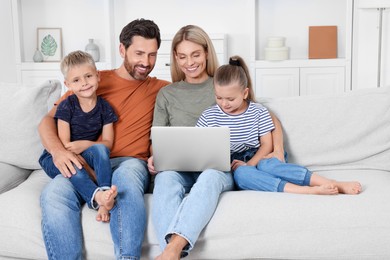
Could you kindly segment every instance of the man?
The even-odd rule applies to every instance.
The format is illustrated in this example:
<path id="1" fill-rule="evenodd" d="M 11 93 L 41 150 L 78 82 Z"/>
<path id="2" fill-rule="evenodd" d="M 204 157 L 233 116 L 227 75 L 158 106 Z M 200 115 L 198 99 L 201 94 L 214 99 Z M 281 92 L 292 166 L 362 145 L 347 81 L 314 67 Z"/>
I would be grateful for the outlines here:
<path id="1" fill-rule="evenodd" d="M 116 204 L 111 211 L 110 227 L 114 245 L 116 259 L 140 259 L 141 249 L 146 223 L 146 213 L 143 195 L 149 184 L 149 174 L 146 163 L 149 153 L 150 142 L 149 138 L 152 121 L 155 98 L 159 90 L 170 82 L 148 77 L 155 65 L 158 50 L 161 42 L 159 28 L 153 21 L 141 19 L 133 21 L 124 27 L 120 35 L 120 53 L 124 63 L 117 69 L 100 72 L 100 81 L 97 93 L 109 102 L 114 109 L 119 118 L 114 127 L 115 135 L 114 143 L 111 152 L 111 163 L 113 171 L 112 184 L 117 187 L 118 194 L 116 198 Z M 84 201 L 78 194 L 69 180 L 76 172 L 74 167 L 82 168 L 85 163 L 83 159 L 78 155 L 66 150 L 57 135 L 56 125 L 54 117 L 56 109 L 56 105 L 42 120 L 39 127 L 39 131 L 43 145 L 52 156 L 55 164 L 61 173 L 46 186 L 41 196 L 42 220 L 42 230 L 46 248 L 49 259 L 82 259 L 83 242 L 80 212 Z M 57 103 L 66 97 L 72 93 L 66 93 Z M 84 88 L 90 87 L 86 83 Z"/>

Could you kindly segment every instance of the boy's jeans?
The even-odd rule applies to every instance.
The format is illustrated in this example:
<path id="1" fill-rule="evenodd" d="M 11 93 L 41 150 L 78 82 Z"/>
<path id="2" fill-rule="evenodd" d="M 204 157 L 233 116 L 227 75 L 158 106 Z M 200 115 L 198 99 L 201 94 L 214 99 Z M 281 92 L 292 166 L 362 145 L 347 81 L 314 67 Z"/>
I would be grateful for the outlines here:
<path id="1" fill-rule="evenodd" d="M 79 169 L 75 166 L 76 174 L 69 178 L 70 181 L 90 208 L 96 209 L 99 207 L 93 199 L 97 191 L 109 189 L 111 185 L 112 171 L 109 157 L 110 151 L 104 144 L 95 144 L 86 149 L 81 155 L 94 170 L 96 174 L 97 184 L 91 179 L 85 168 Z M 39 160 L 40 165 L 49 177 L 53 178 L 60 174 L 61 174 L 54 164 L 51 154 L 45 150 Z"/>
<path id="2" fill-rule="evenodd" d="M 146 212 L 144 204 L 144 190 L 146 190 L 149 184 L 149 173 L 145 162 L 136 158 L 128 157 L 111 158 L 111 164 L 113 172 L 112 184 L 117 186 L 118 192 L 115 205 L 111 212 L 110 225 L 112 238 L 114 243 L 115 259 L 139 259 L 141 254 L 141 248 L 144 236 L 146 221 Z M 47 253 L 49 260 L 60 259 L 83 259 L 83 234 L 81 222 L 81 211 L 84 201 L 69 180 L 61 175 L 57 175 L 45 188 L 41 195 L 42 221 L 42 230 Z"/>

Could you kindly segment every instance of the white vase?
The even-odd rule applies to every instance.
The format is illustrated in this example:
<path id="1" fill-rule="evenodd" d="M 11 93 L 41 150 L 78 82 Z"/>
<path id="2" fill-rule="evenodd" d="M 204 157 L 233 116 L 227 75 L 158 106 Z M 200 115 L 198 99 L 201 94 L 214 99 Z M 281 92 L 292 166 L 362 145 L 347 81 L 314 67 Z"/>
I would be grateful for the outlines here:
<path id="1" fill-rule="evenodd" d="M 92 56 L 95 62 L 98 62 L 100 58 L 100 53 L 99 48 L 97 44 L 95 44 L 93 39 L 89 39 L 89 43 L 86 45 L 85 50 L 88 53 Z"/>
<path id="2" fill-rule="evenodd" d="M 34 51 L 33 60 L 35 62 L 42 62 L 43 60 L 43 56 L 39 49 L 36 49 L 35 53 Z"/>

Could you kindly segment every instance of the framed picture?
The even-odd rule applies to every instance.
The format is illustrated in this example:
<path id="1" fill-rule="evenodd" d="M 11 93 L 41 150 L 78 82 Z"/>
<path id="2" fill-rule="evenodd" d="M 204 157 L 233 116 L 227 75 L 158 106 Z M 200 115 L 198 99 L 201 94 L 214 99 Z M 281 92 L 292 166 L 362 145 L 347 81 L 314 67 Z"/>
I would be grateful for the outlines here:
<path id="1" fill-rule="evenodd" d="M 61 28 L 37 28 L 37 47 L 41 52 L 44 58 L 43 60 L 46 61 L 53 61 L 51 62 L 61 61 L 62 57 L 62 32 Z"/>

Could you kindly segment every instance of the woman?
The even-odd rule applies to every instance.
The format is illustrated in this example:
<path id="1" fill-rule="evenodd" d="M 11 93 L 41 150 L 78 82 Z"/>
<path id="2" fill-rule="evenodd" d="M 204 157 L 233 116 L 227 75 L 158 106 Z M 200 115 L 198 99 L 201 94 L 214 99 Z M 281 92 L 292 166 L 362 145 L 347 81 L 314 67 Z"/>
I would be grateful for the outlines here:
<path id="1" fill-rule="evenodd" d="M 152 219 L 160 245 L 163 252 L 156 259 L 178 259 L 187 255 L 194 246 L 200 233 L 212 217 L 217 205 L 221 192 L 232 190 L 234 185 L 231 173 L 208 169 L 202 172 L 186 172 L 164 171 L 157 174 L 153 165 L 153 156 L 148 161 L 148 167 L 151 174 L 156 174 L 153 195 Z M 199 27 L 192 25 L 187 25 L 179 30 L 173 38 L 171 53 L 171 66 L 172 84 L 161 89 L 157 96 L 154 113 L 153 126 L 195 126 L 200 115 L 205 109 L 215 104 L 213 81 L 214 73 L 218 67 L 217 57 L 212 43 L 208 35 Z"/>

